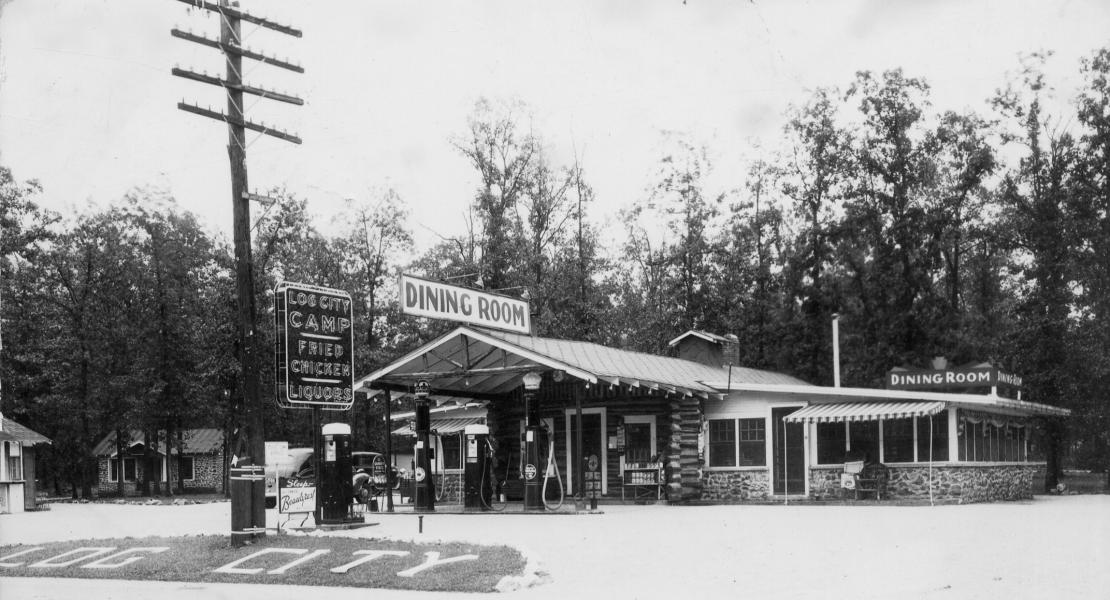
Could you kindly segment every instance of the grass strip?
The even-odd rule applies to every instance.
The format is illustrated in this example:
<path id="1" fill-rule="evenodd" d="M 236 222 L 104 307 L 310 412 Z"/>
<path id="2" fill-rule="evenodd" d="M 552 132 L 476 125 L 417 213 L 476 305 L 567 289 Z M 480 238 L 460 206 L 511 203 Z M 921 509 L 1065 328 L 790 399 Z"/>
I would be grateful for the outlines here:
<path id="1" fill-rule="evenodd" d="M 21 564 L 17 566 L 0 566 L 0 576 L 60 577 L 110 579 L 364 587 L 429 591 L 491 592 L 503 577 L 522 575 L 526 559 L 516 550 L 507 546 L 491 546 L 462 543 L 421 543 L 377 539 L 296 535 L 269 535 L 241 548 L 232 548 L 227 536 L 204 536 L 95 539 L 0 547 L 0 562 Z M 67 566 L 30 567 L 34 563 L 58 556 L 67 551 L 92 547 L 115 547 L 114 551 Z M 121 562 L 135 555 L 143 558 L 117 568 L 82 568 L 97 560 L 128 548 L 168 547 L 166 551 L 158 553 L 134 552 L 113 562 Z M 241 564 L 239 568 L 262 568 L 258 574 L 220 573 L 215 570 L 265 549 L 298 549 L 308 553 L 272 553 L 259 556 Z M 425 563 L 427 552 L 438 552 L 440 561 L 463 555 L 478 555 L 478 559 L 438 565 L 407 578 L 397 574 Z M 345 573 L 334 573 L 330 570 L 367 556 L 356 551 L 407 551 L 405 556 L 383 556 L 351 568 Z M 278 573 L 268 573 L 323 548 L 328 552 Z M 33 547 L 43 549 L 9 559 L 14 554 Z"/>

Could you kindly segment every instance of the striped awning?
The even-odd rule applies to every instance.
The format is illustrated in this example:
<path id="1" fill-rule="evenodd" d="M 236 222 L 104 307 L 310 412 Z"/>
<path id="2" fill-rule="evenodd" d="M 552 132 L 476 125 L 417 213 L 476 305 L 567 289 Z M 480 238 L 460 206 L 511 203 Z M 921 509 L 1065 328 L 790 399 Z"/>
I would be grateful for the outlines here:
<path id="1" fill-rule="evenodd" d="M 431 419 L 430 424 L 430 428 L 434 435 L 446 435 L 458 433 L 464 430 L 467 425 L 478 424 L 485 424 L 485 417 L 453 417 L 455 418 Z M 415 435 L 412 422 L 392 431 L 393 435 Z"/>
<path id="2" fill-rule="evenodd" d="M 883 419 L 892 419 L 934 415 L 945 409 L 946 403 L 937 401 L 921 401 L 917 402 L 871 402 L 818 404 L 807 406 L 783 418 L 789 422 L 824 422 L 869 421 Z"/>

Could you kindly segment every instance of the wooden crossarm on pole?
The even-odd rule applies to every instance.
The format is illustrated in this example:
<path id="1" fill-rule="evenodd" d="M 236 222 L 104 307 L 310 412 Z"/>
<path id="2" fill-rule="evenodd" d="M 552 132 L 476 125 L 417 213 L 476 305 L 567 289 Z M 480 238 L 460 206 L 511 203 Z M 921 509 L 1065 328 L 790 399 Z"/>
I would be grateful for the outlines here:
<path id="1" fill-rule="evenodd" d="M 231 53 L 267 64 L 299 73 L 304 73 L 304 68 L 296 64 L 270 56 L 259 53 L 249 49 L 245 49 L 235 44 L 225 44 L 220 41 L 174 28 L 171 32 L 171 36 L 221 50 L 227 53 Z"/>
<path id="2" fill-rule="evenodd" d="M 297 144 L 302 144 L 302 139 L 296 136 L 282 131 L 271 129 L 253 122 L 234 118 L 226 114 L 221 112 L 203 108 L 183 102 L 178 102 L 178 108 L 184 111 L 222 121 L 226 123 L 243 127 L 247 129 Z"/>

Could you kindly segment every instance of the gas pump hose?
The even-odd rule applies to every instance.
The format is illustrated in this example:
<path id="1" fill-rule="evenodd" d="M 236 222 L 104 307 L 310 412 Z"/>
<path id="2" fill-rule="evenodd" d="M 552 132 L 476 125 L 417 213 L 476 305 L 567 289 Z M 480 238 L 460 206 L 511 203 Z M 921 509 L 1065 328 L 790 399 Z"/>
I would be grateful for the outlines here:
<path id="1" fill-rule="evenodd" d="M 507 504 L 502 502 L 499 508 L 494 507 L 493 497 L 496 495 L 496 479 L 490 480 L 490 501 L 487 502 L 484 492 L 488 476 L 492 469 L 492 460 L 486 469 L 482 469 L 479 490 L 479 498 L 483 506 L 487 509 L 497 512 L 501 512 L 506 508 Z M 486 443 L 487 447 L 487 455 L 491 460 L 494 454 L 492 446 L 487 439 Z M 508 464 L 506 464 L 506 477 L 507 479 Z"/>
<path id="2" fill-rule="evenodd" d="M 563 505 L 565 498 L 565 488 L 561 479 L 555 459 L 554 439 L 549 439 L 548 462 L 545 471 L 544 479 L 541 494 L 544 506 L 549 510 L 556 511 Z M 558 499 L 558 503 L 549 503 L 547 499 L 547 487 L 553 473 L 559 488 Z"/>

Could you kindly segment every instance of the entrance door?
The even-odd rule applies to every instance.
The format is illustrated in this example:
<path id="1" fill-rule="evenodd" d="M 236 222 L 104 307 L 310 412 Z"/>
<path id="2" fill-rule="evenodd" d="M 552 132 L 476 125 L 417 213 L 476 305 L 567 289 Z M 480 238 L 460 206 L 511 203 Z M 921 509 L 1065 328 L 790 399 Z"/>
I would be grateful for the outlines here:
<path id="1" fill-rule="evenodd" d="M 568 456 L 567 467 L 568 489 L 572 494 L 576 491 L 574 487 L 579 469 L 586 469 L 586 459 L 592 455 L 596 456 L 599 462 L 598 469 L 602 478 L 602 494 L 607 492 L 607 470 L 604 441 L 603 416 L 602 412 L 582 412 L 582 456 L 576 455 L 578 425 L 576 412 L 572 410 L 567 410 L 567 438 Z"/>
<path id="2" fill-rule="evenodd" d="M 773 493 L 777 495 L 786 494 L 803 494 L 805 490 L 805 481 L 804 431 L 802 423 L 787 423 L 783 421 L 784 417 L 796 411 L 799 407 L 772 408 L 773 438 Z"/>

